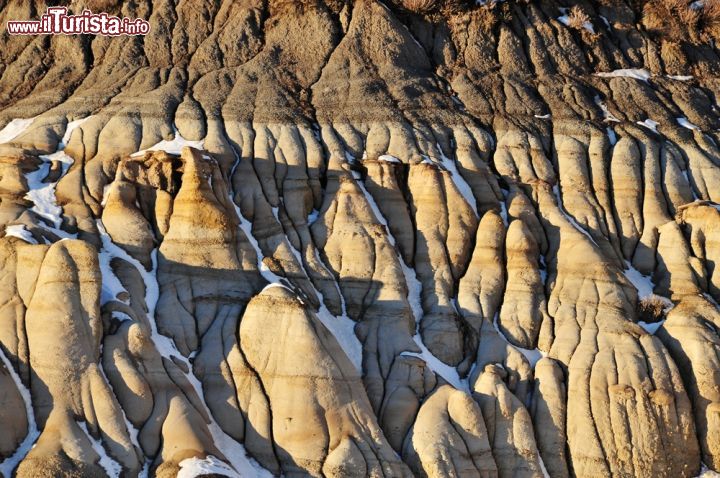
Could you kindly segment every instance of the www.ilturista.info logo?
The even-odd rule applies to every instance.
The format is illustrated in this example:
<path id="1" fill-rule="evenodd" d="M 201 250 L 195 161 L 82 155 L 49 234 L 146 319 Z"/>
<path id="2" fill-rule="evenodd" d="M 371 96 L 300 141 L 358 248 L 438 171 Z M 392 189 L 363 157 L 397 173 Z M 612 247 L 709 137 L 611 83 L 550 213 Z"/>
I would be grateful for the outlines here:
<path id="1" fill-rule="evenodd" d="M 150 30 L 150 25 L 146 20 L 122 18 L 104 13 L 96 14 L 87 9 L 78 15 L 67 15 L 67 7 L 49 7 L 39 20 L 20 21 L 16 20 L 7 22 L 7 30 L 10 35 L 39 35 L 48 34 L 79 35 L 83 34 L 107 36 L 123 36 L 146 35 Z"/>

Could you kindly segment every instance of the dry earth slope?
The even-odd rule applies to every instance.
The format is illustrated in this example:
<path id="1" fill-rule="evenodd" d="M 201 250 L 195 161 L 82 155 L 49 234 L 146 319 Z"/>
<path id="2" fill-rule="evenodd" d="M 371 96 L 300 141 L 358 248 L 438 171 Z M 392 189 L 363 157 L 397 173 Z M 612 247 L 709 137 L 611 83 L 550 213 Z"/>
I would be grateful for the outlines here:
<path id="1" fill-rule="evenodd" d="M 720 467 L 720 59 L 712 31 L 685 37 L 656 28 L 660 0 L 532 1 L 483 6 L 455 1 L 329 0 L 76 0 L 68 6 L 148 19 L 152 30 L 146 37 L 0 36 L 0 474 L 6 478 L 123 476 L 528 477 L 693 477 Z M 0 21 L 37 18 L 52 1 L 0 0 Z M 667 12 L 697 12 L 711 28 L 713 2 L 677 3 Z"/>

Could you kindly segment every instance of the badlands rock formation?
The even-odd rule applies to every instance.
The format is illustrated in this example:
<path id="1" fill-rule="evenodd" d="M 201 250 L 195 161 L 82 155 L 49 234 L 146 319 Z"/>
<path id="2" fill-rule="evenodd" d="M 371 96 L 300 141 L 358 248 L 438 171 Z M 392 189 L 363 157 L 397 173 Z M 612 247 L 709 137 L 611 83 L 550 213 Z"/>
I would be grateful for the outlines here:
<path id="1" fill-rule="evenodd" d="M 74 0 L 60 4 L 150 21 L 151 31 L 146 37 L 0 36 L 0 477 L 266 477 L 694 477 L 720 468 L 720 112 L 720 5 L 714 0 L 699 2 L 659 0 L 554 0 L 490 3 L 458 0 Z M 0 21 L 37 18 L 54 1 L 0 1 Z"/>

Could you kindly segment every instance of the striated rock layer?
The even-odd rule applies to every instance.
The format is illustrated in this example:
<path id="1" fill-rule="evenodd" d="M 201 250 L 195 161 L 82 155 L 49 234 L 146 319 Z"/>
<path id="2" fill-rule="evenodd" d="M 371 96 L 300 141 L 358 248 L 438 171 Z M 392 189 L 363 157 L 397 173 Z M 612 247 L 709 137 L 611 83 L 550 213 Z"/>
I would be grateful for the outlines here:
<path id="1" fill-rule="evenodd" d="M 499 2 L 382 0 L 140 0 L 132 2 L 80 0 L 60 3 L 76 14 L 85 9 L 149 21 L 152 30 L 145 37 L 0 36 L 0 477 L 282 476 L 293 477 L 696 477 L 705 469 L 720 471 L 720 54 L 719 3 L 645 0 Z M 34 19 L 57 2 L 19 0 L 0 3 L 0 21 Z"/>

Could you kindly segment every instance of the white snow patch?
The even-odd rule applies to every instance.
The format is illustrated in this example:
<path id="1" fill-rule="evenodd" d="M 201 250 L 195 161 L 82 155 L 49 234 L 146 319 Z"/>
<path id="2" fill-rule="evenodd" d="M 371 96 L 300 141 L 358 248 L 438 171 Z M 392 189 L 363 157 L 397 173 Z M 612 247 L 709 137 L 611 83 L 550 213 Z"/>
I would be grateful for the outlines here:
<path id="1" fill-rule="evenodd" d="M 627 69 L 618 69 L 611 72 L 605 72 L 595 73 L 595 76 L 607 78 L 622 77 L 632 78 L 643 81 L 647 81 L 651 78 L 651 74 L 648 70 L 644 69 L 636 69 L 631 68 Z"/>
<path id="2" fill-rule="evenodd" d="M 540 115 L 536 114 L 535 113 L 534 117 L 540 119 L 549 119 L 551 118 L 551 114 Z"/>
<path id="3" fill-rule="evenodd" d="M 447 157 L 442 150 L 439 143 L 435 145 L 440 153 L 443 167 L 450 172 L 453 182 L 460 193 L 473 211 L 476 217 L 479 217 L 477 209 L 476 200 L 469 185 L 461 175 L 458 170 L 455 161 Z"/>
<path id="4" fill-rule="evenodd" d="M 0 475 L 10 477 L 19 464 L 25 457 L 29 453 L 40 434 L 35 420 L 30 391 L 25 386 L 15 371 L 10 361 L 5 355 L 0 347 L 0 358 L 15 383 L 24 403 L 28 424 L 28 434 L 13 454 L 0 463 Z"/>
<path id="5" fill-rule="evenodd" d="M 320 214 L 320 210 L 313 209 L 308 216 L 307 219 L 308 226 L 312 225 L 318 218 Z"/>
<path id="6" fill-rule="evenodd" d="M 651 335 L 655 335 L 655 334 L 660 327 L 664 324 L 665 320 L 663 320 L 656 322 L 652 323 L 648 323 L 643 321 L 638 321 L 637 324 L 639 325 Z"/>
<path id="7" fill-rule="evenodd" d="M 509 227 L 509 222 L 507 206 L 506 205 L 505 200 L 501 200 L 503 201 L 499 201 L 500 205 L 500 215 L 502 220 L 505 227 Z M 505 193 L 504 190 L 503 193 Z"/>
<path id="8" fill-rule="evenodd" d="M 608 19 L 604 16 L 600 15 L 599 17 L 604 24 L 608 30 L 611 30 L 612 28 L 610 23 Z"/>
<path id="9" fill-rule="evenodd" d="M 62 208 L 57 205 L 55 196 L 56 182 L 48 183 L 43 182 L 49 172 L 53 161 L 59 161 L 62 169 L 60 177 L 64 176 L 72 163 L 73 159 L 61 150 L 49 155 L 41 155 L 40 158 L 44 161 L 36 171 L 26 174 L 26 178 L 29 190 L 25 197 L 34 203 L 31 210 L 47 220 L 53 225 L 53 228 L 59 230 L 62 220 Z"/>
<path id="10" fill-rule="evenodd" d="M 184 147 L 187 146 L 200 150 L 204 149 L 204 140 L 193 141 L 185 139 L 179 132 L 176 127 L 173 127 L 174 133 L 174 138 L 171 140 L 163 140 L 151 147 L 132 154 L 131 156 L 139 156 L 148 151 L 164 151 L 169 154 L 180 155 Z"/>
<path id="11" fill-rule="evenodd" d="M 62 231 L 60 227 L 62 220 L 62 208 L 57 205 L 55 193 L 57 182 L 42 182 L 47 176 L 53 163 L 59 163 L 61 170 L 58 180 L 64 176 L 75 160 L 63 152 L 73 131 L 91 117 L 87 117 L 68 123 L 63 137 L 58 145 L 58 150 L 52 154 L 38 156 L 43 162 L 36 171 L 26 174 L 26 178 L 29 190 L 25 197 L 33 202 L 32 211 L 50 222 L 52 226 L 48 228 L 57 235 L 64 238 L 76 237 Z"/>
<path id="12" fill-rule="evenodd" d="M 243 476 L 251 477 L 255 475 L 253 470 L 249 470 L 250 474 L 245 475 L 239 474 L 225 463 L 210 454 L 204 459 L 194 457 L 183 460 L 179 463 L 180 470 L 176 478 L 194 478 L 198 476 L 216 474 L 222 476 L 226 476 L 230 478 L 239 478 Z"/>
<path id="13" fill-rule="evenodd" d="M 378 160 L 392 163 L 396 163 L 400 164 L 401 162 L 399 159 L 391 155 L 386 154 L 378 157 Z"/>
<path id="14" fill-rule="evenodd" d="M 526 358 L 530 364 L 531 368 L 535 368 L 536 363 L 543 357 L 547 356 L 547 354 L 537 348 L 533 349 L 527 349 L 516 346 L 514 347 L 523 354 Z"/>
<path id="15" fill-rule="evenodd" d="M 542 473 L 544 478 L 551 478 L 546 468 L 540 452 L 538 450 L 538 458 Z"/>
<path id="16" fill-rule="evenodd" d="M 0 144 L 8 142 L 18 136 L 22 133 L 31 125 L 35 118 L 19 119 L 14 119 L 7 124 L 0 132 Z"/>
<path id="17" fill-rule="evenodd" d="M 687 168 L 686 170 L 682 170 L 682 172 L 683 176 L 691 190 L 693 197 L 694 201 L 698 201 L 699 199 L 693 187 L 689 175 Z"/>
<path id="18" fill-rule="evenodd" d="M 465 391 L 470 393 L 469 385 L 466 380 L 461 379 L 456 368 L 448 365 L 443 362 L 436 357 L 428 350 L 423 341 L 420 334 L 416 333 L 413 338 L 418 347 L 421 349 L 420 353 L 405 351 L 400 354 L 402 356 L 413 356 L 422 359 L 433 372 L 440 376 L 456 389 Z"/>
<path id="19" fill-rule="evenodd" d="M 553 188 L 557 201 L 558 207 L 561 212 L 571 224 L 573 227 L 590 239 L 591 242 L 597 246 L 596 242 L 589 232 L 585 230 L 582 226 L 578 224 L 574 218 L 568 213 L 564 209 L 562 198 L 559 187 L 557 183 Z"/>
<path id="20" fill-rule="evenodd" d="M 33 244 L 37 244 L 37 242 L 30 232 L 26 229 L 25 225 L 19 224 L 7 226 L 5 230 L 5 235 L 10 236 L 17 237 L 28 243 Z"/>
<path id="21" fill-rule="evenodd" d="M 140 274 L 146 287 L 145 301 L 148 309 L 146 317 L 151 329 L 151 338 L 157 350 L 163 357 L 176 359 L 185 364 L 189 372 L 185 376 L 192 385 L 202 404 L 206 403 L 201 382 L 194 376 L 192 363 L 178 351 L 172 339 L 158 332 L 155 320 L 155 311 L 159 296 L 159 287 L 156 276 L 157 270 L 157 250 L 153 250 L 151 255 L 152 263 L 152 270 L 148 272 L 138 261 L 121 248 L 112 242 L 103 225 L 101 219 L 96 222 L 102 243 L 103 250 L 111 257 L 117 257 L 123 259 L 135 267 Z M 251 458 L 247 454 L 243 446 L 224 433 L 215 420 L 213 415 L 205 405 L 205 413 L 211 418 L 208 427 L 215 445 L 230 462 L 233 468 L 239 472 L 241 476 L 265 477 L 271 478 L 271 474 Z M 108 273 L 105 269 L 102 273 Z"/>
<path id="22" fill-rule="evenodd" d="M 115 478 L 119 477 L 122 471 L 122 466 L 107 454 L 100 441 L 92 437 L 88 430 L 85 422 L 82 421 L 76 422 L 85 434 L 90 442 L 93 449 L 100 457 L 98 465 L 102 467 L 110 478 Z"/>
<path id="23" fill-rule="evenodd" d="M 316 315 L 323 324 L 332 334 L 357 370 L 362 373 L 362 346 L 354 332 L 355 322 L 345 315 L 338 317 L 334 316 L 325 306 L 320 293 L 316 291 L 320 300 L 320 308 Z M 283 278 L 275 274 L 267 267 L 263 261 L 264 256 L 258 242 L 252 234 L 252 224 L 242 214 L 240 209 L 230 196 L 230 202 L 233 206 L 239 219 L 241 228 L 256 252 L 258 260 L 258 267 L 262 276 L 270 283 L 282 283 Z M 354 157 L 348 153 L 348 159 L 354 161 Z M 300 257 L 299 264 L 303 264 Z M 312 220 L 317 220 L 316 215 Z"/>
<path id="24" fill-rule="evenodd" d="M 638 298 L 642 299 L 653 295 L 653 291 L 655 286 L 650 276 L 644 276 L 641 272 L 636 269 L 626 260 L 626 269 L 624 273 L 627 278 L 638 291 Z"/>
<path id="25" fill-rule="evenodd" d="M 613 146 L 618 143 L 617 142 L 617 136 L 615 130 L 610 127 L 606 128 L 606 129 L 608 137 L 609 140 L 611 145 Z"/>
<path id="26" fill-rule="evenodd" d="M 339 317 L 332 314 L 327 308 L 321 300 L 321 305 L 316 315 L 324 325 L 333 335 L 358 372 L 362 373 L 362 346 L 354 331 L 356 323 L 345 314 Z"/>
<path id="27" fill-rule="evenodd" d="M 498 335 L 509 345 L 517 350 L 525 356 L 529 363 L 532 369 L 534 369 L 536 364 L 539 360 L 548 354 L 538 349 L 527 349 L 519 347 L 511 343 L 500 329 L 498 323 L 499 313 L 496 313 L 493 319 L 493 326 Z M 497 364 L 499 365 L 504 368 L 503 364 Z"/>
<path id="28" fill-rule="evenodd" d="M 113 271 L 111 266 L 111 262 L 114 256 L 103 247 L 98 255 L 101 274 L 102 285 L 101 286 L 101 306 L 113 300 L 120 300 L 117 298 L 120 293 L 127 292 L 123 285 Z M 127 299 L 121 302 L 128 304 Z"/>
<path id="29" fill-rule="evenodd" d="M 621 121 L 611 113 L 608 108 L 606 104 L 604 103 L 599 95 L 595 95 L 594 100 L 595 104 L 600 108 L 603 113 L 604 121 L 617 122 Z"/>
<path id="30" fill-rule="evenodd" d="M 699 474 L 697 478 L 720 478 L 720 473 L 717 472 L 709 469 L 704 463 L 701 463 L 701 467 L 700 476 Z"/>
<path id="31" fill-rule="evenodd" d="M 695 78 L 691 75 L 667 75 L 668 78 L 678 81 L 689 81 Z"/>
<path id="32" fill-rule="evenodd" d="M 421 300 L 422 285 L 418 279 L 414 270 L 407 266 L 400 253 L 396 250 L 397 257 L 402 269 L 408 289 L 408 302 L 416 323 L 416 332 L 413 339 L 421 351 L 420 353 L 408 351 L 404 351 L 400 355 L 418 357 L 425 361 L 429 368 L 435 373 L 440 376 L 457 389 L 469 392 L 469 386 L 466 380 L 461 379 L 456 368 L 444 363 L 432 354 L 423 342 L 419 329 L 419 325 L 423 315 Z M 362 191 L 376 218 L 385 228 L 388 241 L 397 249 L 396 241 L 390 230 L 386 219 L 372 196 L 361 181 L 357 180 L 358 185 Z"/>
<path id="33" fill-rule="evenodd" d="M 649 118 L 643 121 L 638 121 L 637 124 L 645 127 L 649 129 L 655 133 L 658 133 L 657 128 L 659 124 L 659 123 Z"/>
<path id="34" fill-rule="evenodd" d="M 687 118 L 683 117 L 677 117 L 676 120 L 680 126 L 692 130 L 699 130 L 699 128 L 688 120 Z"/>
<path id="35" fill-rule="evenodd" d="M 72 133 L 75 129 L 91 118 L 93 117 L 91 115 L 84 118 L 77 120 L 72 121 L 67 124 L 65 132 L 61 141 L 58 147 L 58 150 L 64 149 L 69 141 Z"/>

